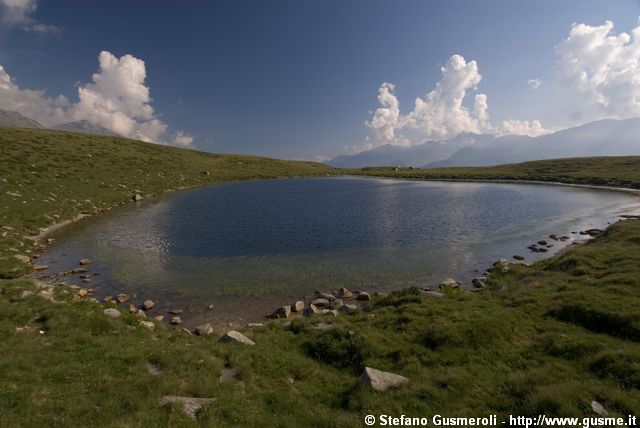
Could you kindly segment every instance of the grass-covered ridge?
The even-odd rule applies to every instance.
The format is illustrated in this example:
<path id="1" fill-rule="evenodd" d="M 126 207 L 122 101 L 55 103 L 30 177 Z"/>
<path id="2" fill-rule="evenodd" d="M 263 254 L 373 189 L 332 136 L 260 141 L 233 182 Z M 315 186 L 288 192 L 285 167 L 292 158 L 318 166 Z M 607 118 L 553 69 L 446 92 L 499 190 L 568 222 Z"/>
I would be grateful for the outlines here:
<path id="1" fill-rule="evenodd" d="M 31 242 L 23 237 L 39 234 L 40 229 L 81 214 L 94 214 L 122 203 L 130 202 L 136 194 L 147 197 L 171 190 L 208 184 L 240 180 L 301 176 L 325 175 L 335 170 L 321 163 L 280 160 L 251 156 L 212 154 L 146 143 L 115 137 L 94 136 L 61 131 L 7 128 L 0 128 L 0 277 L 14 277 L 24 272 L 27 266 L 16 262 L 13 256 L 22 255 L 31 250 Z"/>
<path id="2" fill-rule="evenodd" d="M 62 285 L 44 289 L 28 279 L 0 279 L 0 426 L 294 426 L 341 427 L 362 426 L 364 414 L 469 416 L 504 415 L 595 416 L 590 403 L 595 400 L 604 405 L 611 416 L 639 415 L 640 405 L 640 245 L 640 219 L 618 222 L 590 242 L 530 267 L 514 265 L 506 272 L 491 273 L 487 288 L 478 293 L 450 290 L 439 299 L 412 288 L 371 300 L 368 309 L 332 318 L 325 316 L 295 319 L 287 330 L 279 321 L 241 330 L 257 343 L 254 347 L 220 343 L 217 338 L 230 327 L 216 324 L 212 335 L 199 337 L 156 323 L 151 331 L 121 305 L 122 317 L 106 318 L 101 304 L 73 297 L 77 291 Z M 1 225 L 7 233 L 0 242 L 1 258 L 36 250 L 23 236 L 84 211 L 91 213 L 127 201 L 137 192 L 145 196 L 181 187 L 234 179 L 337 173 L 318 164 L 284 162 L 259 158 L 210 155 L 107 138 L 48 131 L 0 130 Z M 409 384 L 381 393 L 360 386 L 359 378 L 365 365 L 409 377 Z M 166 395 L 214 397 L 194 421 L 176 407 L 159 407 L 158 402 Z M 639 175 L 636 157 L 624 168 L 602 170 L 603 180 Z M 234 380 L 219 382 L 223 367 L 237 370 Z M 320 322 L 331 323 L 334 328 L 324 331 L 313 329 Z M 50 291 L 57 303 L 44 299 Z"/>
<path id="3" fill-rule="evenodd" d="M 351 174 L 385 177 L 438 180 L 522 180 L 600 186 L 605 186 L 640 189 L 640 156 L 629 156 L 625 157 L 598 157 L 561 159 L 534 161 L 515 164 L 502 165 L 483 167 L 455 167 L 426 169 L 414 168 L 374 167 L 349 170 Z"/>

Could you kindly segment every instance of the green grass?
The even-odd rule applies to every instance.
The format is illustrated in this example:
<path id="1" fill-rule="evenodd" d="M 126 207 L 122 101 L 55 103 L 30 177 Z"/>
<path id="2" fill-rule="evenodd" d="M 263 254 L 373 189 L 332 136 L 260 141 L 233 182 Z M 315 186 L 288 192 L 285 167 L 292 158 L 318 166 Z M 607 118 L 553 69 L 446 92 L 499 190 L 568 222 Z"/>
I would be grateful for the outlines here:
<path id="1" fill-rule="evenodd" d="M 558 257 L 527 266 L 513 266 L 507 273 L 491 273 L 487 289 L 478 293 L 450 291 L 441 299 L 426 296 L 416 289 L 403 290 L 372 301 L 368 309 L 349 315 L 296 319 L 286 331 L 280 321 L 244 331 L 257 343 L 253 348 L 219 343 L 218 338 L 228 327 L 216 324 L 213 336 L 194 337 L 157 323 L 153 332 L 140 327 L 138 319 L 128 313 L 118 320 L 104 317 L 101 304 L 72 300 L 73 291 L 65 286 L 54 286 L 57 305 L 34 295 L 24 296 L 22 292 L 40 290 L 28 279 L 0 279 L 0 426 L 289 426 L 346 427 L 363 425 L 364 414 L 430 416 L 436 413 L 451 416 L 513 415 L 596 416 L 590 409 L 592 399 L 603 403 L 611 416 L 639 414 L 640 399 L 640 220 L 626 220 L 612 225 L 601 236 Z M 0 248 L 12 256 L 7 247 L 27 243 L 20 236 L 51 222 L 43 214 L 57 213 L 62 220 L 89 208 L 69 202 L 90 199 L 97 210 L 129 200 L 134 187 L 147 196 L 171 188 L 235 179 L 314 174 L 339 173 L 314 164 L 282 162 L 258 158 L 208 155 L 106 138 L 36 131 L 0 130 L 1 140 L 2 195 L 3 223 L 19 234 L 2 242 Z M 410 377 L 410 384 L 380 394 L 359 386 L 359 377 L 365 365 Z M 191 420 L 176 408 L 159 408 L 156 403 L 165 395 L 215 397 L 219 400 L 204 407 L 197 420 Z M 217 380 L 223 367 L 236 367 L 245 387 Z M 603 175 L 607 179 L 633 180 L 638 171 L 627 166 Z M 4 196 L 6 185 L 9 191 L 22 190 L 26 204 Z M 335 329 L 323 332 L 310 328 L 321 321 L 334 323 Z M 49 188 L 56 194 L 55 202 L 41 203 Z M 148 372 L 148 363 L 160 369 L 158 376 Z M 116 162 L 133 164 L 126 169 Z M 211 176 L 199 174 L 206 168 Z"/>
<path id="2" fill-rule="evenodd" d="M 618 187 L 640 189 L 640 156 L 628 157 L 599 157 L 562 159 L 535 161 L 513 164 L 484 167 L 455 167 L 430 169 L 379 167 L 374 167 L 348 170 L 352 174 L 386 177 L 436 180 L 525 180 L 574 184 Z"/>

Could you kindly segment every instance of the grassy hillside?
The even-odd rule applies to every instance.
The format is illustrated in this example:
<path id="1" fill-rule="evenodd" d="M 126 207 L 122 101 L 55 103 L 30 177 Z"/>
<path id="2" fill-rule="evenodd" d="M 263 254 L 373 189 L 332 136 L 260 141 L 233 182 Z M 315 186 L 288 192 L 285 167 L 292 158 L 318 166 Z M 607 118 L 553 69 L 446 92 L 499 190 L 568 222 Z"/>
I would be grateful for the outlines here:
<path id="1" fill-rule="evenodd" d="M 639 415 L 640 402 L 640 219 L 617 222 L 595 239 L 554 258 L 529 267 L 513 264 L 507 272 L 493 272 L 483 292 L 449 290 L 438 299 L 413 288 L 372 300 L 367 308 L 356 313 L 295 319 L 288 328 L 279 320 L 261 327 L 240 329 L 257 343 L 254 347 L 221 343 L 217 338 L 230 327 L 216 324 L 214 334 L 200 338 L 156 322 L 150 331 L 121 305 L 122 317 L 112 319 L 103 314 L 103 305 L 78 296 L 78 291 L 64 285 L 47 287 L 26 279 L 0 279 L 0 426 L 295 426 L 340 427 L 363 426 L 364 415 L 429 416 L 436 414 L 461 417 L 497 414 L 501 420 L 510 414 L 525 416 L 596 416 L 590 405 L 594 400 L 605 406 L 609 416 Z M 55 220 L 69 218 L 82 211 L 95 212 L 129 200 L 136 191 L 145 196 L 175 188 L 225 180 L 325 173 L 332 171 L 316 164 L 286 162 L 248 157 L 208 155 L 108 138 L 42 131 L 0 130 L 2 202 L 1 226 L 9 226 L 0 248 L 12 258 L 11 245 L 26 255 L 28 248 L 22 237 Z M 379 393 L 359 385 L 364 366 L 401 374 L 411 380 L 404 386 Z M 212 397 L 218 400 L 203 407 L 196 420 L 188 418 L 178 407 L 159 407 L 158 402 L 166 395 Z M 624 169 L 602 171 L 604 181 L 635 176 L 637 168 L 632 157 Z M 333 325 L 329 330 L 317 330 L 320 321 Z M 232 368 L 235 375 L 221 382 Z"/>
<path id="2" fill-rule="evenodd" d="M 7 128 L 0 128 L 0 277 L 14 277 L 24 272 L 28 266 L 15 260 L 14 255 L 30 255 L 32 242 L 23 237 L 38 234 L 40 229 L 83 213 L 94 214 L 120 204 L 130 202 L 136 194 L 146 197 L 175 189 L 236 180 L 300 176 L 325 175 L 332 172 L 332 168 L 319 163 L 288 161 L 249 156 L 211 154 L 139 142 L 116 137 L 103 137 L 60 131 Z"/>
<path id="3" fill-rule="evenodd" d="M 351 174 L 358 175 L 435 180 L 442 179 L 497 180 L 528 180 L 577 184 L 620 187 L 640 189 L 640 155 L 631 157 L 603 157 L 581 158 L 534 161 L 514 164 L 485 167 L 458 167 L 427 169 L 383 167 L 375 167 L 349 170 Z"/>

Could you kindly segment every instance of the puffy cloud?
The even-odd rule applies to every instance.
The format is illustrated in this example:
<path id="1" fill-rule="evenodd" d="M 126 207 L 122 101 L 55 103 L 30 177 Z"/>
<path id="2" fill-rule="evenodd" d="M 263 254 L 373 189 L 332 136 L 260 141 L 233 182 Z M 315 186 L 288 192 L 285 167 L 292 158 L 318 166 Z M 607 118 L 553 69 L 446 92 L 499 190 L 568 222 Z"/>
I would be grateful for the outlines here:
<path id="1" fill-rule="evenodd" d="M 491 130 L 489 120 L 487 96 L 481 92 L 475 95 L 471 108 L 467 108 L 464 103 L 469 91 L 475 89 L 482 78 L 475 61 L 466 61 L 461 55 L 452 55 L 441 70 L 442 76 L 433 90 L 427 93 L 424 98 L 416 98 L 413 111 L 401 116 L 399 102 L 394 92 L 395 87 L 392 83 L 384 82 L 378 90 L 378 100 L 380 107 L 373 112 L 371 121 L 364 122 L 370 133 L 363 146 L 355 148 L 356 151 L 370 149 L 385 143 L 397 145 L 408 145 L 428 139 L 442 140 L 454 137 L 463 132 L 487 132 Z"/>
<path id="2" fill-rule="evenodd" d="M 71 115 L 77 120 L 83 119 L 101 126 L 121 135 L 149 142 L 162 142 L 162 137 L 168 129 L 163 122 L 156 118 L 154 110 L 150 104 L 151 100 L 149 88 L 144 84 L 146 76 L 146 69 L 144 61 L 127 54 L 117 59 L 111 52 L 104 51 L 99 54 L 99 71 L 92 76 L 92 82 L 78 88 L 79 101 L 71 109 Z"/>
<path id="3" fill-rule="evenodd" d="M 47 126 L 75 120 L 86 120 L 123 136 L 144 141 L 165 144 L 172 144 L 185 147 L 192 146 L 193 137 L 183 131 L 175 131 L 172 136 L 167 136 L 168 126 L 158 118 L 151 104 L 150 89 L 145 85 L 146 71 L 145 62 L 128 54 L 118 58 L 108 52 L 104 51 L 99 54 L 99 71 L 93 74 L 91 82 L 78 88 L 78 102 L 71 104 L 63 95 L 56 98 L 47 97 L 45 91 L 22 89 L 17 86 L 1 65 L 0 68 L 0 108 L 19 112 L 38 121 Z"/>
<path id="4" fill-rule="evenodd" d="M 174 145 L 187 148 L 192 146 L 193 141 L 193 137 L 189 134 L 179 130 L 174 133 L 172 141 L 173 145 Z"/>
<path id="5" fill-rule="evenodd" d="M 573 92 L 577 99 L 576 104 L 580 105 L 574 116 L 582 121 L 606 117 L 619 119 L 640 116 L 640 26 L 633 28 L 630 33 L 621 33 L 617 35 L 612 33 L 614 25 L 611 21 L 606 21 L 603 25 L 595 26 L 584 24 L 573 24 L 567 38 L 555 47 L 556 59 L 555 69 L 561 79 Z"/>
<path id="6" fill-rule="evenodd" d="M 500 135 L 525 135 L 533 137 L 549 133 L 556 131 L 554 130 L 544 128 L 539 120 L 526 121 L 526 120 L 507 120 L 501 122 L 497 134 Z"/>
<path id="7" fill-rule="evenodd" d="M 527 81 L 527 85 L 533 89 L 535 89 L 539 88 L 542 82 L 540 81 L 542 80 L 535 78 L 537 79 L 531 79 Z"/>
<path id="8" fill-rule="evenodd" d="M 40 90 L 31 90 L 19 88 L 4 68 L 0 64 L 0 109 L 13 111 L 17 111 L 28 117 L 36 120 L 44 125 L 49 126 L 66 121 L 67 116 L 66 109 L 69 104 L 68 100 L 63 96 L 59 96 L 55 98 L 48 97 L 44 91 Z"/>
<path id="9" fill-rule="evenodd" d="M 385 82 L 380 87 L 378 91 L 378 103 L 382 106 L 375 110 L 371 120 L 364 123 L 372 132 L 376 140 L 385 141 L 393 141 L 395 138 L 395 133 L 400 117 L 399 103 L 394 93 L 395 85 Z"/>
<path id="10" fill-rule="evenodd" d="M 52 33 L 56 34 L 60 32 L 60 28 L 53 25 L 38 23 L 30 16 L 37 11 L 37 0 L 0 0 L 0 27 L 5 29 L 14 28 L 20 28 L 27 31 L 32 31 L 40 33 Z"/>
<path id="11" fill-rule="evenodd" d="M 477 94 L 472 109 L 468 109 L 462 104 L 468 91 L 475 88 L 482 78 L 479 72 L 476 61 L 467 61 L 460 55 L 453 55 L 441 69 L 442 77 L 434 89 L 423 98 L 416 98 L 414 110 L 407 115 L 405 126 L 415 130 L 424 138 L 441 140 L 453 137 L 462 132 L 482 132 L 488 129 L 487 98 L 485 94 Z"/>

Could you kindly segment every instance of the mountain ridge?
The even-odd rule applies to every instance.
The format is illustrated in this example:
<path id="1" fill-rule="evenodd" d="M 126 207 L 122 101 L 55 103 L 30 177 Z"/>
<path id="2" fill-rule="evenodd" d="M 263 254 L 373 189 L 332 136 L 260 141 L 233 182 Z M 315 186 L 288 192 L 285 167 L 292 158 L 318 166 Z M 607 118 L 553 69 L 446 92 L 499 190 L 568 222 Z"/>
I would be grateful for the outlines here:
<path id="1" fill-rule="evenodd" d="M 111 131 L 101 126 L 92 123 L 86 120 L 80 120 L 64 123 L 50 127 L 50 129 L 67 131 L 76 132 L 94 135 L 109 136 L 121 137 L 121 135 Z"/>
<path id="2" fill-rule="evenodd" d="M 6 127 L 29 128 L 41 129 L 45 127 L 38 122 L 17 112 L 13 111 L 4 110 L 0 109 L 0 127 Z"/>
<path id="3" fill-rule="evenodd" d="M 640 117 L 629 119 L 604 119 L 569 128 L 535 137 L 519 135 L 471 134 L 461 134 L 454 138 L 440 142 L 432 141 L 409 147 L 403 147 L 386 145 L 352 155 L 339 156 L 327 162 L 331 166 L 347 168 L 386 166 L 432 168 L 454 166 L 487 166 L 547 159 L 602 156 L 623 156 L 640 155 Z"/>

